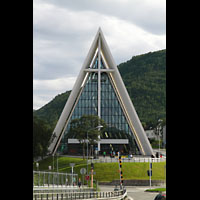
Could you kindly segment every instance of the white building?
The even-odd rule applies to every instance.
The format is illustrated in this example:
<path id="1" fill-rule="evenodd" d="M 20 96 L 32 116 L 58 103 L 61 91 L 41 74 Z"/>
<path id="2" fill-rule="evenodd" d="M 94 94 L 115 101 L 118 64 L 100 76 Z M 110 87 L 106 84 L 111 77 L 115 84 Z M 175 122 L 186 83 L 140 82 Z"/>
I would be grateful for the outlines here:
<path id="1" fill-rule="evenodd" d="M 147 130 L 145 131 L 148 138 L 149 139 L 153 139 L 158 140 L 158 138 L 159 140 L 158 135 L 156 135 L 154 130 Z"/>

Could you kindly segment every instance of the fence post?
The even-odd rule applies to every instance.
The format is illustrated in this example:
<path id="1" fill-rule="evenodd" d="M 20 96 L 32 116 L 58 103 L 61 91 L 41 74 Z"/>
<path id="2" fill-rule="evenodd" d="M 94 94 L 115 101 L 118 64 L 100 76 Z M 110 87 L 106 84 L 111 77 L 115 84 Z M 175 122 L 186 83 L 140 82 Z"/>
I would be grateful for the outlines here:
<path id="1" fill-rule="evenodd" d="M 45 186 L 45 171 L 44 173 L 43 182 L 43 186 Z"/>
<path id="2" fill-rule="evenodd" d="M 38 174 L 38 187 L 39 185 L 40 173 L 39 171 Z"/>

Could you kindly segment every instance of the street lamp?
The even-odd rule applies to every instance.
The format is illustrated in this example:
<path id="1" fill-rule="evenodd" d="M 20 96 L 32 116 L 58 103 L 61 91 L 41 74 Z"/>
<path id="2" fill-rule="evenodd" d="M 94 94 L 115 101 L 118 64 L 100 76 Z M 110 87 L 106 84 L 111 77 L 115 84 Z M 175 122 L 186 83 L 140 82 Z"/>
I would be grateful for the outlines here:
<path id="1" fill-rule="evenodd" d="M 159 119 L 158 122 L 159 122 L 158 126 L 158 130 L 159 140 L 159 159 L 160 157 L 160 132 L 161 124 L 163 120 L 161 119 Z"/>
<path id="2" fill-rule="evenodd" d="M 88 141 L 89 143 L 88 138 L 88 132 L 92 130 L 99 129 L 100 131 L 100 128 L 104 127 L 102 125 L 98 125 L 97 127 L 89 129 L 88 131 L 87 129 L 87 177 L 88 175 Z M 87 183 L 88 185 L 88 181 L 87 179 Z"/>
<path id="3" fill-rule="evenodd" d="M 38 162 L 36 163 L 37 171 L 39 171 L 39 163 Z"/>
<path id="4" fill-rule="evenodd" d="M 73 182 L 73 168 L 75 165 L 75 163 L 70 163 L 70 167 L 72 167 L 71 174 L 72 186 L 74 185 Z"/>
<path id="5" fill-rule="evenodd" d="M 58 153 L 56 153 L 57 161 L 57 174 L 58 172 Z"/>
<path id="6" fill-rule="evenodd" d="M 48 187 L 50 184 L 50 173 L 49 173 L 48 174 Z M 51 166 L 48 166 L 49 170 L 49 172 L 51 171 Z"/>

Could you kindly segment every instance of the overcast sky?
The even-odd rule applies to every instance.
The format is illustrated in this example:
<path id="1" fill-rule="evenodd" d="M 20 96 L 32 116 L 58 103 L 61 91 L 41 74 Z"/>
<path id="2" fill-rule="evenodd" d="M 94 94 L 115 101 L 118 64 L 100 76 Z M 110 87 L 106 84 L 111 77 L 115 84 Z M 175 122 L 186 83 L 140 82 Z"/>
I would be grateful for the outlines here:
<path id="1" fill-rule="evenodd" d="M 33 109 L 38 109 L 53 99 L 57 95 L 66 91 L 71 90 L 73 86 L 98 29 L 100 26 L 103 32 L 114 59 L 117 65 L 130 59 L 134 56 L 153 51 L 161 50 L 166 48 L 166 0 L 33 0 Z"/>

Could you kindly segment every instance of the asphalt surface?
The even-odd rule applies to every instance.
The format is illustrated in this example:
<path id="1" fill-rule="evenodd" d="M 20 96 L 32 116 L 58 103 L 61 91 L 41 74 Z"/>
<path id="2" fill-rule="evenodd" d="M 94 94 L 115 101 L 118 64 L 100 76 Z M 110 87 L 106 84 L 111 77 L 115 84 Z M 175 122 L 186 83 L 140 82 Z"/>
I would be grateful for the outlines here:
<path id="1" fill-rule="evenodd" d="M 132 200 L 154 200 L 154 199 L 158 193 L 150 192 L 145 192 L 146 189 L 149 189 L 149 187 L 143 186 L 126 186 L 127 194 L 129 198 L 127 199 Z M 112 191 L 114 190 L 114 186 L 102 186 L 100 185 L 101 192 L 102 191 Z M 153 187 L 151 188 L 155 188 L 157 187 Z"/>

